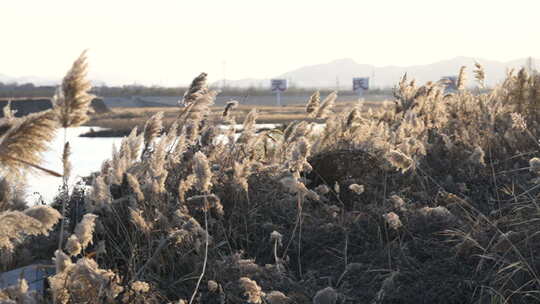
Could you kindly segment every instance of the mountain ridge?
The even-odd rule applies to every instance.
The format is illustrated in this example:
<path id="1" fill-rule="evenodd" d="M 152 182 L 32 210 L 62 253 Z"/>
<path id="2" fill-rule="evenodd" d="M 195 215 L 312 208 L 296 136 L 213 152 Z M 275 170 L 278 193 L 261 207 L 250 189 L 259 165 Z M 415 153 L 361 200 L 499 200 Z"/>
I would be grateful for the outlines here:
<path id="1" fill-rule="evenodd" d="M 369 64 L 361 64 L 350 58 L 340 58 L 326 63 L 310 65 L 297 68 L 274 77 L 288 79 L 289 85 L 302 87 L 317 88 L 329 88 L 350 89 L 353 77 L 370 77 L 371 87 L 378 87 L 385 88 L 394 86 L 406 72 L 409 78 L 415 78 L 420 83 L 439 80 L 443 76 L 457 75 L 461 66 L 466 66 L 469 74 L 469 85 L 472 85 L 472 73 L 475 61 L 484 66 L 486 77 L 486 85 L 492 86 L 503 80 L 509 68 L 519 68 L 526 65 L 528 58 L 520 58 L 505 62 L 475 57 L 458 56 L 428 64 L 421 64 L 406 66 L 389 65 L 385 66 L 377 66 Z M 251 79 L 226 80 L 227 85 L 231 87 L 260 87 L 265 88 L 269 86 L 269 79 Z M 219 80 L 212 84 L 221 88 L 224 80 Z M 539 60 L 533 58 L 534 68 L 539 69 Z"/>

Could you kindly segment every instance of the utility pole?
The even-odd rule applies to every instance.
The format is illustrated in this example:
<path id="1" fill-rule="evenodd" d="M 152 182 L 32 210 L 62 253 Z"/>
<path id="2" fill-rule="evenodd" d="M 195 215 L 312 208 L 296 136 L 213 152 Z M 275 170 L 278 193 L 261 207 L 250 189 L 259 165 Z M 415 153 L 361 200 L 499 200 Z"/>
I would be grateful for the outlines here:
<path id="1" fill-rule="evenodd" d="M 222 62 L 223 81 L 222 86 L 222 90 L 225 89 L 226 85 L 226 62 L 224 59 Z"/>
<path id="2" fill-rule="evenodd" d="M 526 63 L 526 68 L 529 75 L 537 74 L 536 73 L 536 69 L 534 59 L 532 57 L 528 57 Z"/>

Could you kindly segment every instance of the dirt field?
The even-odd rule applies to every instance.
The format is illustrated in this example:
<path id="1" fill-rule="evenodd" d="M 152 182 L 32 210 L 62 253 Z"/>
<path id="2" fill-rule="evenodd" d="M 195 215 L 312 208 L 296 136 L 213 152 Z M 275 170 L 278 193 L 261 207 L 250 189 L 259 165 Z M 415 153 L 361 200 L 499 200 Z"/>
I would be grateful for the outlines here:
<path id="1" fill-rule="evenodd" d="M 148 118 L 159 112 L 164 112 L 164 124 L 168 125 L 178 116 L 178 108 L 174 107 L 150 107 L 138 108 L 128 107 L 124 108 L 118 107 L 111 109 L 111 112 L 95 115 L 92 118 L 86 125 L 110 129 L 109 131 L 103 132 L 97 132 L 91 136 L 124 136 L 128 134 L 134 126 L 138 126 L 140 130 Z M 258 109 L 259 115 L 257 122 L 262 124 L 266 123 L 285 124 L 295 120 L 301 120 L 307 118 L 304 105 L 290 105 L 281 107 L 271 106 L 258 106 L 242 105 L 234 110 L 234 114 L 238 123 L 242 123 L 246 115 L 254 108 Z M 348 102 L 338 102 L 334 111 L 338 112 L 349 107 L 354 106 L 357 102 L 350 101 Z M 378 101 L 363 101 L 364 109 L 382 106 L 384 102 Z M 221 115 L 224 107 L 214 106 L 212 109 L 212 114 Z"/>

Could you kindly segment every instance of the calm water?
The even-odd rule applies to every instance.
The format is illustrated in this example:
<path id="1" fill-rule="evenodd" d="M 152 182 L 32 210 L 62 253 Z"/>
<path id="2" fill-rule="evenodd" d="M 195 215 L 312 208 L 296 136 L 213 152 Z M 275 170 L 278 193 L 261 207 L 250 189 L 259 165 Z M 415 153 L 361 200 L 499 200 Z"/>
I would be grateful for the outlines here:
<path id="1" fill-rule="evenodd" d="M 90 174 L 91 172 L 99 170 L 103 161 L 111 157 L 113 142 L 118 148 L 122 138 L 99 138 L 77 137 L 81 134 L 89 131 L 90 127 L 80 127 L 76 128 L 68 129 L 67 138 L 70 143 L 72 151 L 71 157 L 72 169 L 71 183 L 72 185 L 82 177 Z M 47 204 L 53 199 L 62 183 L 62 179 L 39 173 L 28 176 L 27 200 L 30 205 L 39 201 L 40 195 Z M 62 164 L 61 160 L 63 148 L 63 143 L 64 137 L 63 130 L 60 130 L 55 139 L 51 144 L 51 149 L 44 154 L 44 159 L 42 166 L 60 173 L 62 172 Z"/>

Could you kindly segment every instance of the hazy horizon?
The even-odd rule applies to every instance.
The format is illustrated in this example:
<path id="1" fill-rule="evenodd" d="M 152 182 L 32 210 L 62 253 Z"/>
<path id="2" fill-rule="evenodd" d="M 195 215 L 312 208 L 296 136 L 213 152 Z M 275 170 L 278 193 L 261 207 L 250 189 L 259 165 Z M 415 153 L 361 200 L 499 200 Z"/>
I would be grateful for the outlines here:
<path id="1" fill-rule="evenodd" d="M 291 3 L 284 1 L 261 2 L 247 1 L 201 1 L 184 3 L 172 1 L 143 2 L 139 1 L 100 1 L 88 2 L 63 0 L 51 2 L 22 0 L 0 4 L 0 27 L 6 30 L 3 39 L 7 42 L 0 57 L 0 73 L 12 77 L 33 76 L 56 79 L 62 77 L 74 59 L 85 49 L 89 50 L 90 77 L 113 85 L 136 83 L 147 85 L 177 86 L 185 84 L 202 71 L 209 72 L 211 82 L 221 79 L 269 78 L 300 67 L 325 63 L 348 57 L 359 63 L 377 66 L 402 66 L 421 65 L 463 56 L 506 62 L 526 57 L 540 57 L 540 42 L 534 40 L 540 32 L 535 23 L 540 4 L 534 1 L 514 1 L 511 6 L 502 1 L 476 1 L 472 3 L 462 0 L 442 4 L 435 1 L 410 0 L 406 2 L 389 0 L 366 3 L 358 1 L 338 1 L 319 3 L 304 0 Z"/>

